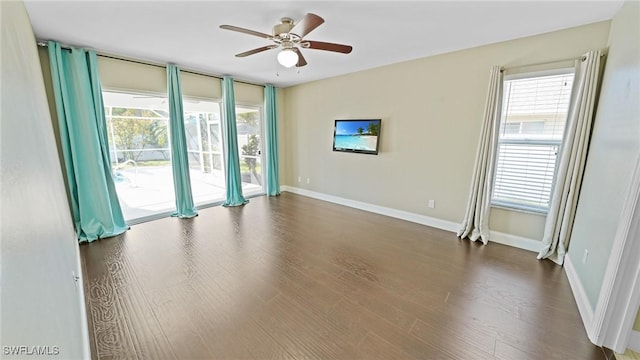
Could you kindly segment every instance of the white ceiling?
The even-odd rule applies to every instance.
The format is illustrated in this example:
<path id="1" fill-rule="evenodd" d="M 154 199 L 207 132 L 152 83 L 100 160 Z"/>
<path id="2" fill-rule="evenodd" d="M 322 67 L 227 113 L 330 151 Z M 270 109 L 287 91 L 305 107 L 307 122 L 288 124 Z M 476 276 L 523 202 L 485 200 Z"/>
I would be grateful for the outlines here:
<path id="1" fill-rule="evenodd" d="M 588 1 L 297 1 L 44 1 L 24 0 L 38 40 L 55 40 L 64 44 L 92 48 L 103 53 L 155 63 L 174 63 L 183 68 L 218 75 L 232 75 L 235 79 L 258 83 L 269 83 L 283 87 L 404 61 L 611 19 L 622 5 L 623 0 Z M 276 61 L 277 50 L 270 50 L 244 58 L 235 58 L 234 54 L 271 44 L 266 39 L 220 29 L 219 25 L 228 24 L 268 33 L 281 17 L 290 17 L 297 21 L 309 11 L 324 18 L 326 22 L 309 34 L 305 39 L 353 45 L 353 52 L 349 55 L 309 49 L 302 50 L 308 65 L 297 70 L 282 68 Z"/>

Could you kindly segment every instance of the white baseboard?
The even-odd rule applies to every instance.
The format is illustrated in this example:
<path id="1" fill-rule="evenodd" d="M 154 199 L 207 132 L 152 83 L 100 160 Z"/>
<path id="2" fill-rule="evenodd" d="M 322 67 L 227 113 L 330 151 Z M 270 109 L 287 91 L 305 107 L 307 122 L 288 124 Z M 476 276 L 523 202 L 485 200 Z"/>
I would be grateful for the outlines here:
<path id="1" fill-rule="evenodd" d="M 629 339 L 627 348 L 637 352 L 640 352 L 640 331 L 634 330 L 632 330 Z"/>
<path id="2" fill-rule="evenodd" d="M 580 279 L 577 274 L 575 268 L 572 263 L 570 256 L 567 254 L 564 258 L 564 268 L 566 273 L 575 299 L 585 328 L 587 330 L 587 334 L 590 340 L 595 343 L 595 340 L 591 330 L 594 316 L 594 311 L 589 301 L 588 297 Z"/>
<path id="3" fill-rule="evenodd" d="M 458 230 L 459 224 L 452 222 L 413 213 L 386 207 L 376 205 L 335 196 L 299 188 L 288 186 L 283 186 L 281 190 L 317 199 L 362 210 L 392 217 L 433 227 L 454 232 Z"/>
<path id="4" fill-rule="evenodd" d="M 400 210 L 344 198 L 290 186 L 282 185 L 281 190 L 329 202 L 400 219 L 456 233 L 460 229 L 460 224 L 458 223 Z M 541 245 L 540 241 L 495 231 L 490 231 L 490 241 L 530 251 L 539 252 Z"/>
<path id="5" fill-rule="evenodd" d="M 510 234 L 494 231 L 490 231 L 490 237 L 489 241 L 502 244 L 537 253 L 541 250 L 541 241 Z"/>

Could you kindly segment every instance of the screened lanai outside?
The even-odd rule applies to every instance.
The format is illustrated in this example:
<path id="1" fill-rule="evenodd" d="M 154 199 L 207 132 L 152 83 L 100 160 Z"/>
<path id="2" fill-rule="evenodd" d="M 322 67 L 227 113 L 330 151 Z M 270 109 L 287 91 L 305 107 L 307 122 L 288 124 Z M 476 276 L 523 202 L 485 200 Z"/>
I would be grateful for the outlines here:
<path id="1" fill-rule="evenodd" d="M 103 91 L 103 96 L 111 162 L 116 189 L 125 220 L 129 223 L 173 211 L 175 203 L 168 136 L 168 107 L 166 97 Z"/>
<path id="2" fill-rule="evenodd" d="M 103 95 L 114 181 L 125 219 L 129 224 L 141 222 L 166 215 L 174 211 L 175 202 L 168 131 L 168 110 L 167 99 L 160 95 L 154 95 L 104 91 Z M 225 197 L 225 167 L 222 149 L 222 136 L 220 106 L 218 101 L 184 98 L 183 103 L 186 140 L 192 191 L 195 204 L 199 206 L 221 203 Z M 261 112 L 259 107 L 238 107 L 237 111 L 238 139 L 243 192 L 247 195 L 263 194 L 263 189 Z"/>
<path id="3" fill-rule="evenodd" d="M 262 123 L 261 108 L 248 106 L 236 106 L 236 116 L 238 147 L 238 151 L 240 164 L 242 187 L 243 195 L 248 196 L 255 195 L 264 193 L 264 174 L 262 166 L 263 162 L 263 158 Z"/>
<path id="4" fill-rule="evenodd" d="M 192 190 L 194 203 L 198 206 L 221 202 L 225 196 L 225 167 L 222 149 L 222 136 L 220 106 L 219 102 L 187 98 L 183 99 L 185 133 Z"/>

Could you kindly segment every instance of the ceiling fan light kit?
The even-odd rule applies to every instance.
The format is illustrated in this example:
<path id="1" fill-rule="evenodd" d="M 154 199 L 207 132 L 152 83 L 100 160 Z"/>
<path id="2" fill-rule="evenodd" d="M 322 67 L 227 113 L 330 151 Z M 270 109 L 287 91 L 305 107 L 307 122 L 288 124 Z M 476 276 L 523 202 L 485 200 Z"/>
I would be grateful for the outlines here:
<path id="1" fill-rule="evenodd" d="M 346 54 L 349 54 L 352 50 L 352 46 L 333 43 L 305 40 L 304 37 L 325 21 L 319 16 L 308 12 L 303 19 L 296 23 L 290 18 L 282 18 L 279 24 L 273 26 L 273 35 L 268 34 L 230 25 L 220 25 L 220 28 L 260 37 L 272 41 L 274 44 L 261 47 L 234 55 L 237 57 L 244 57 L 272 49 L 279 48 L 283 49 L 277 54 L 277 59 L 280 64 L 285 67 L 290 68 L 294 66 L 301 67 L 307 65 L 306 61 L 300 50 L 302 48 L 328 51 Z"/>
<path id="2" fill-rule="evenodd" d="M 284 49 L 278 53 L 277 58 L 279 63 L 283 66 L 287 68 L 290 68 L 294 66 L 298 63 L 299 59 L 299 58 L 296 52 L 291 49 L 286 49 L 287 48 Z"/>

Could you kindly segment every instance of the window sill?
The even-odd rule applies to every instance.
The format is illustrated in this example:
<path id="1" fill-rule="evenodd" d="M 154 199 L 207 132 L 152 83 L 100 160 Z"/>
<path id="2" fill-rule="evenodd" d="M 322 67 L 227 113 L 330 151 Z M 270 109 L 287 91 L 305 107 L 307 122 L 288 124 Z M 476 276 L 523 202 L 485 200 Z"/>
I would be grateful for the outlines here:
<path id="1" fill-rule="evenodd" d="M 489 207 L 494 208 L 522 213 L 542 216 L 547 216 L 548 211 L 544 210 L 537 210 L 518 207 L 511 206 L 500 204 L 495 204 L 491 203 Z"/>

